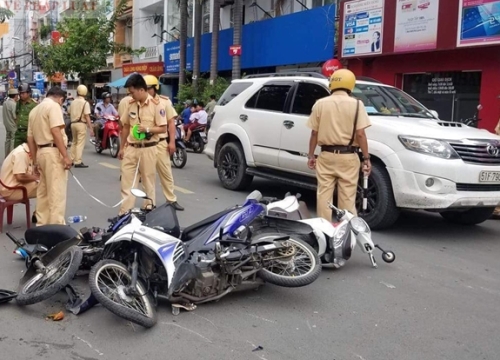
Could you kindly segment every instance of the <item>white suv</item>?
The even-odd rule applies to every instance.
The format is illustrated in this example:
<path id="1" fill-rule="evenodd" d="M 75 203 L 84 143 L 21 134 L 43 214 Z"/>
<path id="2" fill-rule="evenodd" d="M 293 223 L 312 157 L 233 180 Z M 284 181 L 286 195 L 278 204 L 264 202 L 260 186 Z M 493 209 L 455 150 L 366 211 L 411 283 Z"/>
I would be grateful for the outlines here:
<path id="1" fill-rule="evenodd" d="M 368 209 L 363 216 L 374 230 L 391 226 L 398 218 L 400 209 L 420 209 L 438 212 L 447 220 L 464 224 L 478 224 L 488 219 L 500 202 L 500 136 L 459 123 L 439 120 L 436 112 L 429 110 L 406 93 L 394 87 L 385 85 L 372 79 L 359 78 L 352 95 L 364 102 L 372 123 L 367 132 L 373 168 L 369 182 Z M 316 189 L 315 173 L 307 167 L 307 158 L 310 129 L 305 126 L 312 107 L 316 100 L 329 95 L 328 79 L 317 73 L 278 74 L 250 75 L 240 80 L 234 80 L 218 102 L 208 135 L 208 143 L 205 152 L 214 162 L 221 183 L 226 189 L 237 190 L 246 188 L 255 176 L 310 189 Z"/>

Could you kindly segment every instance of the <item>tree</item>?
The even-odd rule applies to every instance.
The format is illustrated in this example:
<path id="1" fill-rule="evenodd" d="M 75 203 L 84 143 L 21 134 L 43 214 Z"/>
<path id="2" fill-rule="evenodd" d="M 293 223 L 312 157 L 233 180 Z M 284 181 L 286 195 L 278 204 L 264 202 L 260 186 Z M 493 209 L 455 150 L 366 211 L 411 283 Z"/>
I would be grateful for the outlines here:
<path id="1" fill-rule="evenodd" d="M 200 75 L 201 53 L 201 46 L 202 24 L 202 8 L 203 0 L 194 0 L 194 11 L 195 15 L 194 24 L 194 38 L 193 61 L 193 76 L 192 78 L 195 95 L 197 95 L 198 89 L 198 82 Z"/>
<path id="2" fill-rule="evenodd" d="M 233 45 L 241 45 L 242 36 L 243 10 L 243 0 L 235 0 L 234 9 L 234 18 L 233 23 L 234 21 Z M 233 56 L 232 69 L 232 79 L 241 79 L 241 56 Z"/>
<path id="3" fill-rule="evenodd" d="M 179 84 L 183 86 L 186 82 L 186 75 L 185 71 L 187 66 L 187 49 L 188 27 L 188 0 L 177 0 L 177 4 L 180 9 L 180 45 L 179 58 L 180 56 L 179 65 Z"/>
<path id="4" fill-rule="evenodd" d="M 109 3 L 90 9 L 82 2 L 75 6 L 76 10 L 73 15 L 64 18 L 57 25 L 56 30 L 60 32 L 64 42 L 60 44 L 52 44 L 48 45 L 34 44 L 35 55 L 40 60 L 40 68 L 46 75 L 51 76 L 58 72 L 66 73 L 77 73 L 80 78 L 84 78 L 106 66 L 106 59 L 111 54 L 125 54 L 138 55 L 144 52 L 145 48 L 134 50 L 127 46 L 110 40 L 110 35 L 115 33 L 117 21 L 127 8 L 127 0 L 120 0 L 112 16 L 108 19 L 106 15 L 105 7 L 109 6 Z"/>
<path id="5" fill-rule="evenodd" d="M 3 23 L 14 16 L 15 14 L 10 10 L 6 8 L 0 8 L 0 23 Z"/>
<path id="6" fill-rule="evenodd" d="M 210 78 L 210 84 L 213 85 L 218 75 L 218 62 L 219 40 L 220 18 L 221 5 L 220 0 L 214 0 L 214 9 L 212 27 L 211 57 Z"/>

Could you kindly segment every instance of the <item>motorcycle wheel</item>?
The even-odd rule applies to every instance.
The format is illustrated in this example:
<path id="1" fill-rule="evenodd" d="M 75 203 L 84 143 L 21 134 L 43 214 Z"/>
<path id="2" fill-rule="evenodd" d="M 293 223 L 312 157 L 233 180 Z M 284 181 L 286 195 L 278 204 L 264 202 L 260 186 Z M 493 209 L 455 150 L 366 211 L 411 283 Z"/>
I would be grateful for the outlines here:
<path id="1" fill-rule="evenodd" d="M 48 299 L 64 288 L 73 278 L 76 274 L 82 261 L 83 253 L 81 249 L 77 246 L 72 246 L 61 254 L 51 262 L 45 266 L 46 270 L 44 273 L 36 272 L 33 277 L 20 286 L 16 300 L 18 305 L 31 305 Z"/>
<path id="2" fill-rule="evenodd" d="M 200 136 L 199 138 L 197 138 L 193 144 L 193 151 L 196 153 L 203 153 L 205 146 L 205 144 L 201 138 Z"/>
<path id="3" fill-rule="evenodd" d="M 308 285 L 317 280 L 321 273 L 321 261 L 316 251 L 308 244 L 300 240 L 289 238 L 291 239 L 285 241 L 290 245 L 287 249 L 279 250 L 269 255 L 274 257 L 279 256 L 285 256 L 289 249 L 294 249 L 294 255 L 290 258 L 285 257 L 283 260 L 271 260 L 266 267 L 259 271 L 258 275 L 265 281 L 278 286 L 287 287 L 300 287 Z M 266 233 L 261 236 L 268 236 Z M 300 260 L 300 265 L 296 264 Z"/>
<path id="4" fill-rule="evenodd" d="M 109 140 L 110 153 L 113 158 L 116 158 L 118 155 L 120 147 L 120 138 L 115 136 L 111 136 Z"/>
<path id="5" fill-rule="evenodd" d="M 135 296 L 125 294 L 125 288 L 130 285 L 132 277 L 126 266 L 119 262 L 112 260 L 102 260 L 95 265 L 91 270 L 89 274 L 89 285 L 92 294 L 100 304 L 114 314 L 122 318 L 149 329 L 157 323 L 157 315 L 153 300 L 142 282 L 138 280 L 136 286 L 136 290 L 139 295 Z"/>
<path id="6" fill-rule="evenodd" d="M 187 153 L 186 149 L 178 147 L 172 157 L 172 161 L 174 166 L 177 168 L 182 168 L 186 165 L 187 161 Z"/>
<path id="7" fill-rule="evenodd" d="M 101 154 L 103 150 L 100 146 L 100 144 L 98 143 L 94 143 L 94 145 L 96 153 Z"/>

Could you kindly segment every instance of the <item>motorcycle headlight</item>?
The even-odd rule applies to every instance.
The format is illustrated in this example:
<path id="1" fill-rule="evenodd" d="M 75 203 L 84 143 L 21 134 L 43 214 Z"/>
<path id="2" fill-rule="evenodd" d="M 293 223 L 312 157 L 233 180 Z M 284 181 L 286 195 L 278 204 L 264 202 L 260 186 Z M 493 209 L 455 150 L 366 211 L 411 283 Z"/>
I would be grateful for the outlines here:
<path id="1" fill-rule="evenodd" d="M 370 229 L 368 224 L 361 218 L 359 217 L 355 217 L 350 220 L 350 225 L 355 233 L 357 234 L 360 233 L 370 232 Z"/>
<path id="2" fill-rule="evenodd" d="M 342 245 L 344 239 L 347 234 L 348 236 L 348 227 L 346 222 L 345 224 L 340 226 L 340 227 L 335 234 L 333 238 L 333 247 L 336 248 Z"/>
<path id="3" fill-rule="evenodd" d="M 400 134 L 399 139 L 406 149 L 420 153 L 437 157 L 444 159 L 459 159 L 460 157 L 452 147 L 446 142 L 441 140 L 411 136 L 401 136 Z"/>

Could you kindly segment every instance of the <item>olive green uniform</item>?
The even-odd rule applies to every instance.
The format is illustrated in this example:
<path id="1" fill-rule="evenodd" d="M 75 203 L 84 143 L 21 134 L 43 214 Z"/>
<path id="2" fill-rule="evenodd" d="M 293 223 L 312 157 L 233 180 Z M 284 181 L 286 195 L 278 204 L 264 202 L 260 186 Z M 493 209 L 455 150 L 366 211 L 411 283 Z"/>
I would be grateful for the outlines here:
<path id="1" fill-rule="evenodd" d="M 38 104 L 34 99 L 30 98 L 27 102 L 23 103 L 21 99 L 18 101 L 16 110 L 17 118 L 17 126 L 18 124 L 17 130 L 15 134 L 15 142 L 14 147 L 17 147 L 22 144 L 27 142 L 27 132 L 28 126 L 29 114 L 34 107 L 38 105 Z"/>

